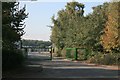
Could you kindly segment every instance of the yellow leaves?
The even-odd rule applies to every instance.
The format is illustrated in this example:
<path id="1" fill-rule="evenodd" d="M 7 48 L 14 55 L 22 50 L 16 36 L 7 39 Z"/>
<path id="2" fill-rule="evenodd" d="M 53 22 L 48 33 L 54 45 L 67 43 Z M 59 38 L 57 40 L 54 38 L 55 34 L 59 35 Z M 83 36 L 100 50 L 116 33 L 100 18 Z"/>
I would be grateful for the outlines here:
<path id="1" fill-rule="evenodd" d="M 109 6 L 108 19 L 107 23 L 106 21 L 106 26 L 104 30 L 105 33 L 101 36 L 101 43 L 103 46 L 105 50 L 106 48 L 106 51 L 111 51 L 111 48 L 115 49 L 114 48 L 118 47 L 119 40 L 118 39 L 119 36 L 118 31 L 118 25 L 119 27 L 118 22 L 118 18 L 119 18 L 118 14 L 118 10 L 116 9 L 118 9 L 116 5 L 118 4 L 116 3 L 117 4 L 112 4 L 112 2 Z"/>

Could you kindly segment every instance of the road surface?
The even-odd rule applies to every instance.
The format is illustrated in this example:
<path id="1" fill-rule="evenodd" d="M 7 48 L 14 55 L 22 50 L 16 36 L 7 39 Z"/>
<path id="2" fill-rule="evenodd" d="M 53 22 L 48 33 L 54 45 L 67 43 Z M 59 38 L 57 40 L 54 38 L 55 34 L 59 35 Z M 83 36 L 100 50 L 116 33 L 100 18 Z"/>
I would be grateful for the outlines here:
<path id="1" fill-rule="evenodd" d="M 31 52 L 28 56 L 28 60 L 26 62 L 26 67 L 12 72 L 13 73 L 9 72 L 3 75 L 3 78 L 118 78 L 118 70 L 116 66 L 97 66 L 93 64 L 90 64 L 84 63 L 80 61 L 72 61 L 61 58 L 55 58 L 52 60 L 50 60 L 49 53 L 45 53 Z"/>

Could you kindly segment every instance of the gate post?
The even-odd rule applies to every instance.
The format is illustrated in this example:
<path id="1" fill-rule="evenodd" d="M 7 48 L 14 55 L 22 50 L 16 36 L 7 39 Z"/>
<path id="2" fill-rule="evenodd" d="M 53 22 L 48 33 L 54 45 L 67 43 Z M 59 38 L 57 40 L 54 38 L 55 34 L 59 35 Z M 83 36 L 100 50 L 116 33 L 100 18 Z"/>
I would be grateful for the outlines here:
<path id="1" fill-rule="evenodd" d="M 52 45 L 50 48 L 50 60 L 52 60 Z"/>
<path id="2" fill-rule="evenodd" d="M 78 58 L 77 48 L 75 48 L 75 52 L 74 57 L 76 61 Z"/>

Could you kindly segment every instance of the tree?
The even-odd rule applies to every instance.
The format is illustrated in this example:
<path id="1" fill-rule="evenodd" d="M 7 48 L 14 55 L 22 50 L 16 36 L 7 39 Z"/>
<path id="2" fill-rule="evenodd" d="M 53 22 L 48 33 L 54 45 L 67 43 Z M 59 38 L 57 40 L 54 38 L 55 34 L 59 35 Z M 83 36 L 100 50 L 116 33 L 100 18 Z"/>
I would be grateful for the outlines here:
<path id="1" fill-rule="evenodd" d="M 98 51 L 103 51 L 102 45 L 100 43 L 100 37 L 103 33 L 103 30 L 105 26 L 105 24 L 107 20 L 106 12 L 108 7 L 108 3 L 104 3 L 103 5 L 99 5 L 95 7 L 93 7 L 93 13 L 90 14 L 85 17 L 86 18 L 86 22 L 85 26 L 87 26 L 87 33 L 89 34 L 86 34 L 86 38 L 84 42 L 85 45 L 89 47 L 93 50 Z"/>
<path id="2" fill-rule="evenodd" d="M 56 20 L 53 15 L 52 20 L 52 21 L 54 25 L 52 28 L 52 31 L 51 40 L 53 43 L 58 49 L 59 50 L 61 50 L 58 52 L 62 52 L 60 51 L 65 47 L 76 47 L 77 43 L 76 45 L 77 42 L 76 41 L 77 37 L 76 34 L 79 33 L 78 28 L 77 29 L 78 25 L 77 26 L 76 22 L 79 23 L 79 21 L 83 16 L 84 11 L 83 8 L 84 10 L 84 5 L 80 3 L 76 2 L 69 2 L 68 4 L 67 2 L 66 9 L 62 10 L 61 10 L 58 12 L 58 16 Z"/>
<path id="3" fill-rule="evenodd" d="M 120 46 L 119 41 L 119 31 L 118 33 L 119 29 L 119 13 L 118 9 L 119 11 L 119 6 L 120 2 L 114 2 L 109 4 L 108 12 L 107 17 L 108 15 L 108 20 L 107 21 L 104 29 L 104 33 L 101 37 L 101 43 L 103 46 L 105 50 L 109 52 L 113 50 L 118 50 L 116 51 L 120 50 L 119 44 Z"/>
<path id="4" fill-rule="evenodd" d="M 21 37 L 24 33 L 24 30 L 25 26 L 23 22 L 26 17 L 27 19 L 28 14 L 25 13 L 25 6 L 21 9 L 19 9 L 19 3 L 15 2 L 3 2 L 2 5 L 2 63 L 3 69 L 14 67 L 18 66 L 18 65 L 22 64 L 23 60 L 24 57 L 23 57 L 22 53 L 18 48 L 19 43 L 21 39 Z"/>
<path id="5" fill-rule="evenodd" d="M 22 42 L 23 46 L 28 46 L 41 48 L 45 48 L 51 46 L 51 42 L 49 41 L 43 41 L 39 40 L 41 41 L 37 40 L 27 40 L 23 39 Z"/>
<path id="6" fill-rule="evenodd" d="M 29 15 L 25 13 L 25 6 L 21 9 L 19 11 L 19 3 L 13 2 L 3 2 L 2 5 L 2 29 L 3 43 L 3 50 L 4 48 L 7 49 L 12 49 L 10 48 L 15 49 L 16 47 L 16 42 L 19 42 L 21 40 L 21 36 L 24 34 L 24 30 L 22 30 L 26 27 L 25 26 L 23 22 L 26 17 L 27 19 L 27 15 Z"/>

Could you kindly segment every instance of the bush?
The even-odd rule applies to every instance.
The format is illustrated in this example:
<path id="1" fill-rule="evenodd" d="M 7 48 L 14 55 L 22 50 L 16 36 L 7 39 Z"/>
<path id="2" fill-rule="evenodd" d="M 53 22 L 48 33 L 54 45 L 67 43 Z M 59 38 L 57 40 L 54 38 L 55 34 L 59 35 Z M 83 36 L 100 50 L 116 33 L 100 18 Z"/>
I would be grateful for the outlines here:
<path id="1" fill-rule="evenodd" d="M 82 60 L 80 61 L 86 60 L 87 56 L 85 49 L 77 49 L 78 56 L 78 60 Z"/>
<path id="2" fill-rule="evenodd" d="M 62 57 L 66 58 L 66 48 L 63 48 L 61 52 Z"/>
<path id="3" fill-rule="evenodd" d="M 94 52 L 93 53 L 91 49 L 78 49 L 78 54 L 79 60 L 87 60 L 96 54 Z"/>
<path id="4" fill-rule="evenodd" d="M 22 51 L 18 50 L 7 50 L 3 49 L 2 52 L 2 65 L 3 69 L 9 69 L 21 66 L 24 61 L 24 57 L 23 56 Z"/>
<path id="5" fill-rule="evenodd" d="M 61 57 L 62 56 L 61 51 L 61 49 L 59 49 L 56 47 L 55 46 L 53 56 L 56 57 Z"/>
<path id="6" fill-rule="evenodd" d="M 101 53 L 97 53 L 97 54 L 89 59 L 90 62 L 93 63 L 102 64 L 107 65 L 111 65 L 116 64 L 117 65 L 119 61 L 118 61 L 120 57 L 119 58 L 120 54 L 118 53 L 109 53 L 105 54 Z"/>

